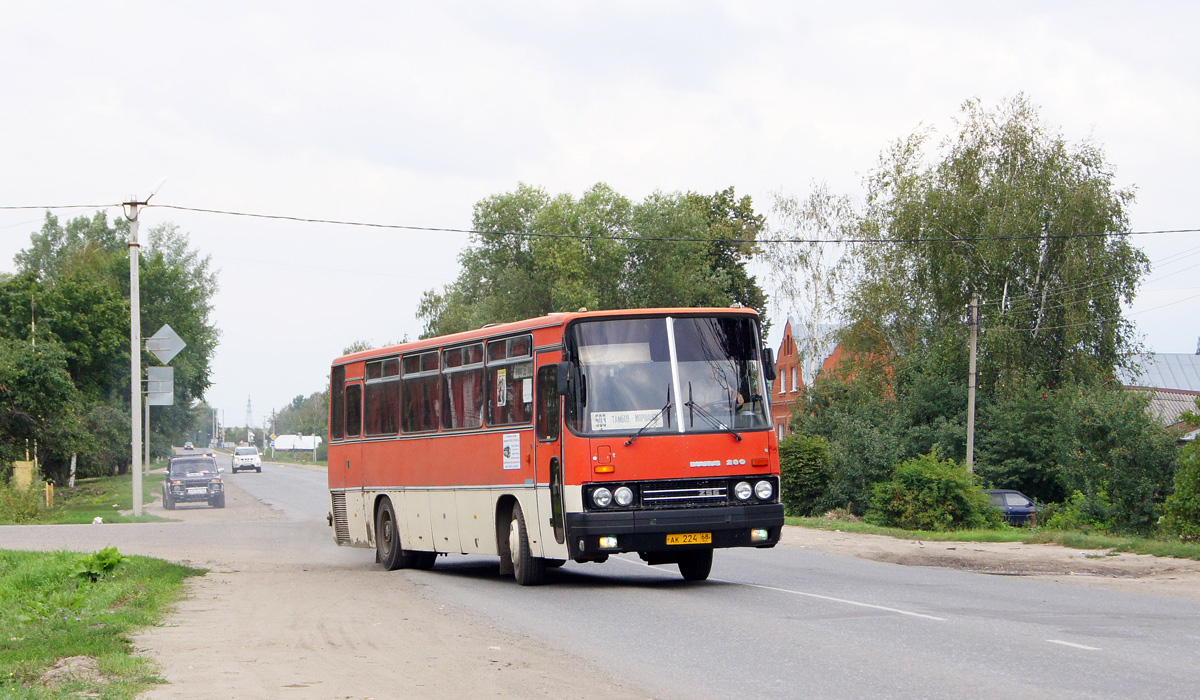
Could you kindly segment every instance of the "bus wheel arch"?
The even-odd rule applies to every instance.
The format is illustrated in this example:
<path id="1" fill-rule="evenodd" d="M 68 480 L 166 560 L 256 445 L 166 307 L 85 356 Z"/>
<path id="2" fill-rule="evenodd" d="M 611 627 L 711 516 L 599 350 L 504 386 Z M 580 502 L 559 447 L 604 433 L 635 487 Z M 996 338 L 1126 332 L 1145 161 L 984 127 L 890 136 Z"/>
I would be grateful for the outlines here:
<path id="1" fill-rule="evenodd" d="M 513 573 L 512 555 L 509 549 L 509 533 L 513 507 L 517 502 L 515 497 L 511 495 L 505 495 L 500 498 L 496 505 L 494 526 L 498 553 L 500 557 L 500 575 L 507 575 Z"/>

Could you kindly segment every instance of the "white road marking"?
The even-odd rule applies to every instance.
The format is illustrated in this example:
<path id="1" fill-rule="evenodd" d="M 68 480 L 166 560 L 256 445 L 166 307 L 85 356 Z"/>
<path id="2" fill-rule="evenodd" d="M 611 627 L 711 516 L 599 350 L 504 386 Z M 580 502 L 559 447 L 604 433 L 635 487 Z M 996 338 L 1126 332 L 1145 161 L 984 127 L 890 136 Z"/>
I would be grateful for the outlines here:
<path id="1" fill-rule="evenodd" d="M 946 621 L 946 618 L 884 606 L 817 594 L 763 585 L 711 578 L 710 580 L 717 582 L 756 588 L 839 603 L 878 610 L 908 616 L 937 621 Z M 619 557 L 615 557 L 615 561 L 621 561 L 633 565 L 646 567 L 642 563 Z"/>
<path id="2" fill-rule="evenodd" d="M 1103 650 L 1100 648 L 1060 640 L 1050 639 L 1045 640 L 1045 641 L 1069 647 L 1086 650 L 1097 651 Z"/>

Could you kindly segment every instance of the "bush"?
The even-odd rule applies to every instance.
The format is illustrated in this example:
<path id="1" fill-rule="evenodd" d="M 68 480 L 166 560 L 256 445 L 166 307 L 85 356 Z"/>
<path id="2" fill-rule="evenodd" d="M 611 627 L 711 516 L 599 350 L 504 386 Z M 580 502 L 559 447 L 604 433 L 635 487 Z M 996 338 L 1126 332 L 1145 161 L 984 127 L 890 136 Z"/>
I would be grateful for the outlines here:
<path id="1" fill-rule="evenodd" d="M 38 515 L 41 492 L 36 488 L 23 489 L 10 485 L 0 486 L 0 523 L 14 524 L 28 521 L 33 519 Z"/>
<path id="2" fill-rule="evenodd" d="M 1114 530 L 1113 522 L 1117 509 L 1106 496 L 1107 488 L 1102 488 L 1089 495 L 1076 490 L 1064 503 L 1052 506 L 1043 515 L 1045 528 L 1052 530 L 1074 530 L 1086 533 L 1107 533 Z"/>
<path id="3" fill-rule="evenodd" d="M 941 460 L 935 449 L 932 453 L 903 462 L 897 466 L 890 479 L 875 486 L 866 520 L 873 524 L 915 530 L 929 530 L 938 531 L 996 526 L 1001 525 L 1001 516 L 962 465 L 952 460 Z"/>
<path id="4" fill-rule="evenodd" d="M 823 437 L 792 435 L 780 441 L 779 448 L 781 475 L 781 498 L 788 515 L 807 516 L 815 513 L 828 486 L 830 456 L 829 445 Z"/>
<path id="5" fill-rule="evenodd" d="M 1194 442 L 1181 450 L 1180 467 L 1176 473 L 1174 491 L 1167 499 L 1165 505 L 1165 514 L 1160 521 L 1161 530 L 1168 534 L 1177 535 L 1187 540 L 1200 539 L 1200 442 Z"/>

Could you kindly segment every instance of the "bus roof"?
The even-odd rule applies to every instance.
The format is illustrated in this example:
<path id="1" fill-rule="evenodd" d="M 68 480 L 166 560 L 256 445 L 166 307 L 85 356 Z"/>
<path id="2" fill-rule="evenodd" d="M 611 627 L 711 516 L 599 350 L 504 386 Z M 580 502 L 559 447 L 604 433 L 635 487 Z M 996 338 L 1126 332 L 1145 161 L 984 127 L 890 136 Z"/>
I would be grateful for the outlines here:
<path id="1" fill-rule="evenodd" d="M 418 350 L 429 347 L 437 347 L 521 331 L 563 325 L 570 321 L 588 318 L 607 318 L 627 316 L 670 315 L 706 315 L 710 314 L 760 316 L 756 310 L 746 307 L 681 307 L 677 308 L 652 308 L 567 312 L 558 312 L 539 317 L 513 322 L 487 325 L 478 329 L 356 352 L 336 358 L 332 366 L 347 364 L 360 360 Z"/>

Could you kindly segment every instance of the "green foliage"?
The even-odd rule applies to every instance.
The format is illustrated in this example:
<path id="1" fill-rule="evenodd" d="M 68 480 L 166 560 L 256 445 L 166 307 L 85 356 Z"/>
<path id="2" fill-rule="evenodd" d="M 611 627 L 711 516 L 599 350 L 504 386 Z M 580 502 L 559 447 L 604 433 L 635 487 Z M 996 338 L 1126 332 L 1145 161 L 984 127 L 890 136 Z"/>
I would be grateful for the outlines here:
<path id="1" fill-rule="evenodd" d="M 116 547 L 111 545 L 94 553 L 81 556 L 75 567 L 75 575 L 94 583 L 100 578 L 112 572 L 120 564 L 129 560 L 129 558 L 121 555 Z"/>
<path id="2" fill-rule="evenodd" d="M 1102 488 L 1088 495 L 1076 490 L 1064 503 L 1051 506 L 1043 516 L 1045 528 L 1052 530 L 1064 530 L 1084 532 L 1108 533 L 1114 530 L 1113 522 L 1117 511 Z"/>
<path id="3" fill-rule="evenodd" d="M 132 700 L 156 681 L 155 667 L 149 660 L 135 655 L 128 639 L 141 628 L 157 623 L 181 594 L 183 579 L 204 572 L 146 557 L 131 557 L 119 567 L 97 577 L 95 583 L 74 574 L 81 555 L 64 551 L 49 553 L 0 550 L 0 639 L 5 640 L 0 646 L 0 697 L 45 698 L 92 697 Z M 60 659 L 80 655 L 97 658 L 101 676 L 43 686 L 39 677 Z"/>
<path id="4" fill-rule="evenodd" d="M 830 462 L 829 445 L 823 437 L 815 436 L 790 435 L 779 442 L 779 451 L 781 475 L 781 496 L 788 515 L 812 515 L 819 508 L 828 485 Z"/>
<path id="5" fill-rule="evenodd" d="M 0 523 L 11 523 L 16 524 L 32 520 L 38 516 L 41 493 L 37 488 L 22 489 L 10 484 L 4 484 L 0 480 Z"/>
<path id="6" fill-rule="evenodd" d="M 83 443 L 84 434 L 79 425 L 78 414 L 81 398 L 67 367 L 68 351 L 59 343 L 47 339 L 35 346 L 28 342 L 0 337 L 0 464 L 5 467 L 4 476 L 9 473 L 7 467 L 12 461 L 25 458 L 25 452 L 36 443 L 41 454 L 69 453 Z"/>
<path id="7" fill-rule="evenodd" d="M 734 242 L 739 239 L 753 240 L 764 224 L 761 216 L 754 213 L 750 197 L 736 198 L 732 188 L 711 195 L 654 193 L 637 205 L 602 183 L 591 187 L 578 200 L 566 193 L 553 197 L 543 190 L 522 184 L 513 192 L 486 197 L 475 205 L 473 228 L 485 233 L 473 234 L 472 245 L 460 254 L 461 275 L 443 290 L 424 293 L 417 315 L 425 321 L 424 336 L 429 337 L 562 311 L 675 306 L 727 306 L 735 302 L 764 310 L 766 297 L 746 268 L 754 244 Z"/>
<path id="8" fill-rule="evenodd" d="M 875 485 L 870 507 L 866 516 L 867 521 L 874 524 L 908 529 L 941 531 L 954 529 L 975 528 L 1000 525 L 1000 515 L 988 500 L 962 465 L 952 460 L 941 460 L 935 452 L 905 461 L 897 466 L 890 479 Z"/>
<path id="9" fill-rule="evenodd" d="M 1161 530 L 1166 533 L 1176 535 L 1186 540 L 1195 540 L 1200 538 L 1200 441 L 1194 441 L 1181 450 L 1180 467 L 1176 473 L 1173 493 L 1167 498 L 1164 509 L 1166 513 L 1160 522 Z"/>
<path id="10" fill-rule="evenodd" d="M 277 434 L 320 435 L 324 437 L 323 446 L 328 442 L 328 389 L 307 396 L 297 395 L 291 403 L 273 416 L 273 423 Z"/>
<path id="11" fill-rule="evenodd" d="M 1136 349 L 1134 327 L 1123 318 L 1122 303 L 1130 301 L 1149 262 L 1125 235 L 1133 191 L 1116 189 L 1113 169 L 1098 146 L 1087 142 L 1070 144 L 1041 121 L 1034 106 L 1020 95 L 992 111 L 973 100 L 964 105 L 958 127 L 934 163 L 926 165 L 924 150 L 927 134 L 921 131 L 886 150 L 868 181 L 867 204 L 858 224 L 859 238 L 886 238 L 891 244 L 859 244 L 854 250 L 858 281 L 848 297 L 847 320 L 872 329 L 859 337 L 865 351 L 906 354 L 949 336 L 965 348 L 968 330 L 963 318 L 973 292 L 981 295 L 986 331 L 980 338 L 979 387 L 985 391 L 1017 372 L 1044 386 L 1072 382 L 1092 385 L 1109 380 L 1124 354 Z"/>
<path id="12" fill-rule="evenodd" d="M 83 473 L 109 473 L 128 464 L 128 428 L 122 441 L 114 436 L 122 421 L 114 416 L 129 416 L 129 333 L 128 222 L 121 219 L 110 225 L 104 212 L 77 218 L 63 223 L 48 213 L 40 231 L 31 235 L 30 246 L 17 255 L 18 274 L 0 279 L 0 464 L 5 464 L 36 439 L 44 475 L 60 484 L 66 481 L 71 456 L 78 453 Z M 189 432 L 195 425 L 191 405 L 209 385 L 209 364 L 218 336 L 211 320 L 211 299 L 216 289 L 216 276 L 209 268 L 209 259 L 188 248 L 188 238 L 170 223 L 150 229 L 141 257 L 140 288 L 142 329 L 151 333 L 166 322 L 189 344 L 173 362 L 176 392 L 175 405 L 154 407 L 151 415 L 152 446 L 161 455 L 169 445 L 164 436 Z"/>

